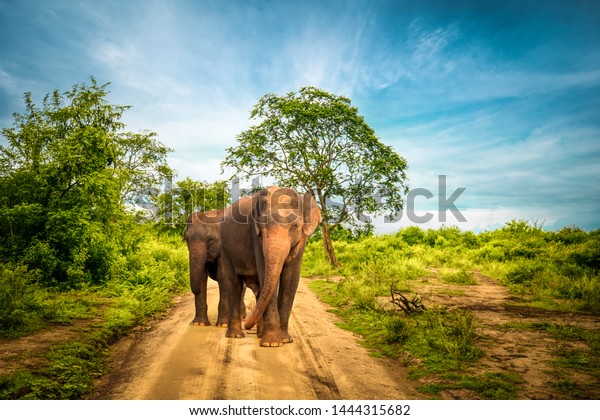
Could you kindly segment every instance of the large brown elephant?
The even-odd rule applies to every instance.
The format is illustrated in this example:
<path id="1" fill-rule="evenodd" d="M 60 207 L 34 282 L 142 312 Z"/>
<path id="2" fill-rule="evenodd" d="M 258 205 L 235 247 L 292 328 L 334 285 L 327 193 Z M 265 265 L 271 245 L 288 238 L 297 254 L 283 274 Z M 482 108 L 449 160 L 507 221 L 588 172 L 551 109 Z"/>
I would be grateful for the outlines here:
<path id="1" fill-rule="evenodd" d="M 288 323 L 299 280 L 301 262 L 307 239 L 316 229 L 321 219 L 321 213 L 311 193 L 300 194 L 289 188 L 268 187 L 251 196 L 244 197 L 226 209 L 220 231 L 223 256 L 223 275 L 228 288 L 229 304 L 229 313 L 227 337 L 243 337 L 239 307 L 231 302 L 238 302 L 243 291 L 244 282 L 250 287 L 258 286 L 258 296 L 255 308 L 244 320 L 245 329 L 250 329 L 262 319 L 262 324 L 258 332 L 261 346 L 274 347 L 293 341 L 288 331 Z"/>
<path id="2" fill-rule="evenodd" d="M 195 299 L 195 316 L 191 323 L 193 325 L 206 326 L 210 325 L 207 313 L 207 276 L 219 282 L 220 298 L 216 326 L 225 326 L 228 321 L 228 302 L 222 282 L 221 261 L 220 224 L 223 220 L 224 210 L 220 209 L 203 213 L 197 212 L 189 216 L 183 239 L 187 242 L 189 254 L 190 274 L 190 285 Z"/>

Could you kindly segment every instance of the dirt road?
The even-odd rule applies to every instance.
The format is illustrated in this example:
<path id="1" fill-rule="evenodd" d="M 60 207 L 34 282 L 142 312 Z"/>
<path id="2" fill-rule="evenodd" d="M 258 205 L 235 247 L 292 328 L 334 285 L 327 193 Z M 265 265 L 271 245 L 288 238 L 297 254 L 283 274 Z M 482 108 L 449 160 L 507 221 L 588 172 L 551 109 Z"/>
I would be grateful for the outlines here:
<path id="1" fill-rule="evenodd" d="M 243 339 L 227 339 L 223 328 L 190 326 L 189 322 L 193 317 L 193 295 L 188 294 L 178 300 L 165 319 L 155 323 L 146 331 L 131 335 L 115 346 L 112 355 L 112 373 L 102 380 L 94 397 L 100 399 L 364 399 L 419 399 L 418 393 L 406 378 L 406 369 L 372 357 L 357 342 L 358 337 L 335 326 L 336 319 L 306 286 L 305 280 L 301 280 L 290 323 L 290 330 L 295 342 L 279 348 L 261 348 L 255 333 L 251 332 Z M 217 283 L 209 281 L 209 317 L 214 323 L 218 299 Z M 252 300 L 248 292 L 247 299 L 250 306 Z"/>

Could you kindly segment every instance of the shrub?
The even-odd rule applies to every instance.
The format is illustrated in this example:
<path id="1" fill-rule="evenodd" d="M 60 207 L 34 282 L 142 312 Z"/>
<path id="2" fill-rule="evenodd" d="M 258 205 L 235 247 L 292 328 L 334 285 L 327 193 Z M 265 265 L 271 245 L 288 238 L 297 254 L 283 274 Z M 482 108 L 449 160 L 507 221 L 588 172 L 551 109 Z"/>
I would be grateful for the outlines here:
<path id="1" fill-rule="evenodd" d="M 385 325 L 386 331 L 385 341 L 390 344 L 402 344 L 406 342 L 410 335 L 411 331 L 411 327 L 408 322 L 404 319 L 399 317 L 390 317 Z"/>
<path id="2" fill-rule="evenodd" d="M 28 271 L 26 266 L 21 265 L 6 264 L 0 266 L 0 330 L 4 330 L 5 333 L 16 330 L 27 324 L 28 320 L 32 315 L 31 312 L 36 310 L 40 307 L 38 306 L 33 284 L 37 276 L 37 273 Z"/>
<path id="3" fill-rule="evenodd" d="M 544 266 L 540 263 L 525 260 L 520 262 L 513 268 L 508 271 L 506 275 L 508 282 L 513 284 L 530 285 L 536 276 L 544 270 Z"/>
<path id="4" fill-rule="evenodd" d="M 418 358 L 424 358 L 425 368 L 434 372 L 442 372 L 450 370 L 461 369 L 464 363 L 474 361 L 484 353 L 475 346 L 477 335 L 475 329 L 474 317 L 469 311 L 463 310 L 448 311 L 442 308 L 438 308 L 425 311 L 414 317 L 415 325 L 404 347 L 411 353 Z"/>
<path id="5" fill-rule="evenodd" d="M 441 280 L 446 283 L 450 284 L 467 285 L 475 285 L 478 283 L 472 273 L 464 269 L 457 270 L 446 270 L 442 271 L 441 276 Z"/>
<path id="6" fill-rule="evenodd" d="M 425 233 L 422 229 L 417 226 L 412 226 L 399 230 L 396 236 L 401 238 L 404 242 L 410 246 L 424 243 Z"/>
<path id="7" fill-rule="evenodd" d="M 600 240 L 595 239 L 582 243 L 581 243 L 574 247 L 569 254 L 568 260 L 582 267 L 589 268 L 595 270 L 600 270 Z"/>

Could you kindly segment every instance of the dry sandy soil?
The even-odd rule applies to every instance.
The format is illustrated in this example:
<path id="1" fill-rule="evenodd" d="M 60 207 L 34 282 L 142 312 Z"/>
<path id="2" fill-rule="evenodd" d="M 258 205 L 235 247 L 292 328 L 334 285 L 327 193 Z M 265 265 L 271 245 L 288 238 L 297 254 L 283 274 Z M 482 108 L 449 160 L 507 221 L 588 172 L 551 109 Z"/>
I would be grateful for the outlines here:
<path id="1" fill-rule="evenodd" d="M 148 331 L 128 337 L 115 346 L 112 358 L 112 374 L 103 379 L 94 398 L 103 399 L 374 399 L 416 399 L 422 397 L 415 390 L 415 385 L 406 379 L 407 370 L 396 366 L 391 362 L 373 358 L 357 342 L 358 337 L 335 326 L 336 319 L 308 288 L 302 279 L 296 296 L 289 329 L 295 341 L 278 348 L 261 348 L 255 333 L 251 331 L 242 339 L 226 339 L 224 328 L 192 326 L 188 324 L 193 317 L 193 301 L 190 293 L 179 300 L 166 318 L 152 326 Z M 217 283 L 209 282 L 209 317 L 214 323 L 218 299 Z M 252 300 L 248 292 L 247 299 L 250 308 Z"/>

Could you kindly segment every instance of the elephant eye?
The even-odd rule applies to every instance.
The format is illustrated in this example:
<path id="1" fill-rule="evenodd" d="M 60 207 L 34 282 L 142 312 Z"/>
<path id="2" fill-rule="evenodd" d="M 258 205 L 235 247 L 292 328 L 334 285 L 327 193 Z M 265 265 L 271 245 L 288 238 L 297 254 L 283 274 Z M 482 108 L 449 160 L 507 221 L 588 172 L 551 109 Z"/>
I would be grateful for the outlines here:
<path id="1" fill-rule="evenodd" d="M 293 221 L 290 225 L 290 229 L 296 229 L 298 225 L 297 221 Z"/>

